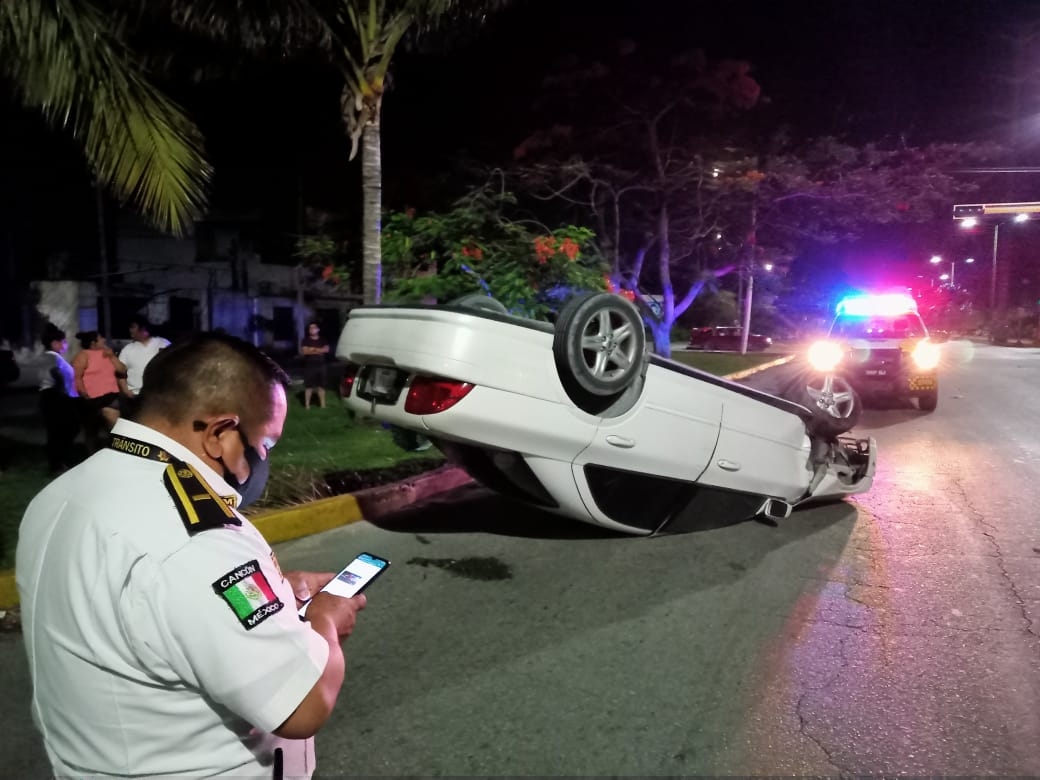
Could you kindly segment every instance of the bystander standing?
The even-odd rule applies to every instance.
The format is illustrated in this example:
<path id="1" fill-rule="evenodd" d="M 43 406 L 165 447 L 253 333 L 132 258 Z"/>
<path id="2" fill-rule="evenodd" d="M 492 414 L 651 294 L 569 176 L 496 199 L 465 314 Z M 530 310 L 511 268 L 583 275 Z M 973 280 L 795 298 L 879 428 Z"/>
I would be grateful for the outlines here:
<path id="1" fill-rule="evenodd" d="M 49 469 L 52 475 L 66 470 L 73 464 L 72 445 L 80 429 L 77 404 L 78 394 L 75 385 L 74 370 L 64 357 L 68 345 L 65 332 L 48 322 L 40 339 L 44 347 L 44 363 L 40 370 L 39 381 L 39 402 L 46 429 L 46 451 Z"/>
<path id="2" fill-rule="evenodd" d="M 136 397 L 141 391 L 145 367 L 158 352 L 171 344 L 167 339 L 151 335 L 151 326 L 147 319 L 136 315 L 129 323 L 129 334 L 132 340 L 119 352 L 119 359 L 125 366 L 126 378 L 119 383 L 120 388 L 127 397 Z"/>
<path id="3" fill-rule="evenodd" d="M 327 382 L 327 356 L 330 350 L 329 344 L 321 334 L 320 327 L 316 321 L 308 324 L 307 335 L 301 342 L 301 352 L 303 356 L 304 392 L 304 408 L 310 408 L 312 396 L 317 395 L 320 407 L 325 408 L 325 389 Z"/>
<path id="4" fill-rule="evenodd" d="M 84 432 L 88 450 L 95 451 L 102 426 L 107 432 L 120 416 L 120 396 L 119 379 L 125 378 L 126 368 L 107 344 L 105 337 L 96 331 L 85 331 L 75 334 L 81 345 L 81 351 L 74 356 L 72 363 L 75 375 L 75 387 L 82 401 Z"/>

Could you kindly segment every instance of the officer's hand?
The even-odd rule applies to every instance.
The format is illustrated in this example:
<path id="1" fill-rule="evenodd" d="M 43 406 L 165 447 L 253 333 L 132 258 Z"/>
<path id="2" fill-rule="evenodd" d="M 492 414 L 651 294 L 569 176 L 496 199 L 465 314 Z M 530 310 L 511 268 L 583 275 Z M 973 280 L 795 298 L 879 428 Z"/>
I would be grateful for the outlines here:
<path id="1" fill-rule="evenodd" d="M 364 593 L 348 598 L 331 594 L 327 592 L 320 592 L 313 599 L 307 609 L 306 618 L 313 624 L 328 621 L 334 626 L 338 635 L 342 638 L 346 638 L 352 632 L 356 622 L 357 612 L 365 607 L 367 599 Z"/>
<path id="2" fill-rule="evenodd" d="M 292 587 L 299 606 L 316 594 L 337 575 L 332 572 L 314 572 L 293 571 L 283 574 Z"/>

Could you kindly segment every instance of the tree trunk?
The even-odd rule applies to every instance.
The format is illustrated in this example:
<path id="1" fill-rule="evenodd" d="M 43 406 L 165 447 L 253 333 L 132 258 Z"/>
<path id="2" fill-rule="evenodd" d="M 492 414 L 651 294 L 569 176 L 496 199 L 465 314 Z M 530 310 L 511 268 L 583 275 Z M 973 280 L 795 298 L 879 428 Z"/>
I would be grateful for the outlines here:
<path id="1" fill-rule="evenodd" d="M 651 329 L 654 345 L 654 353 L 662 357 L 671 358 L 671 325 L 663 322 L 652 322 Z"/>
<path id="2" fill-rule="evenodd" d="M 362 135 L 362 183 L 363 193 L 362 238 L 363 260 L 363 301 L 366 305 L 380 303 L 382 290 L 381 259 L 381 146 L 379 118 L 377 114 L 374 120 L 365 125 Z"/>
<path id="3" fill-rule="evenodd" d="M 95 179 L 94 184 L 98 239 L 100 280 L 102 308 L 101 317 L 98 327 L 98 331 L 110 338 L 114 337 L 111 318 L 110 272 L 107 233 L 105 215 L 105 198 L 101 183 Z"/>

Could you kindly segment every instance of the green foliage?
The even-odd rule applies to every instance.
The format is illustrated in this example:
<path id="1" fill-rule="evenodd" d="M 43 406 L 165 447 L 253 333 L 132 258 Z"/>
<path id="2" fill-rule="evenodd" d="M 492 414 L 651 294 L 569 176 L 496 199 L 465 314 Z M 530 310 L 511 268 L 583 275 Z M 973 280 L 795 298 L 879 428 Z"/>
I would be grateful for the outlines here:
<path id="1" fill-rule="evenodd" d="M 350 275 L 347 266 L 347 243 L 324 230 L 315 234 L 298 236 L 294 243 L 293 257 L 299 260 L 308 275 L 308 279 L 311 284 L 336 287 L 350 279 Z"/>
<path id="2" fill-rule="evenodd" d="M 182 232 L 203 210 L 211 169 L 203 157 L 201 134 L 183 111 L 148 80 L 137 54 L 125 44 L 123 21 L 114 13 L 101 11 L 96 4 L 80 0 L 57 3 L 40 0 L 13 0 L 0 3 L 0 49 L 4 51 L 0 69 L 11 81 L 24 105 L 40 111 L 52 126 L 69 130 L 81 147 L 91 168 L 120 201 L 130 201 L 160 229 Z"/>
<path id="3" fill-rule="evenodd" d="M 341 472 L 384 470 L 392 471 L 411 461 L 420 461 L 431 469 L 443 464 L 443 456 L 436 450 L 418 453 L 404 451 L 394 443 L 391 431 L 372 419 L 358 419 L 330 392 L 327 407 L 304 409 L 296 398 L 291 398 L 283 436 L 272 456 L 270 477 L 264 495 L 249 511 L 284 507 L 332 495 L 326 475 Z"/>
<path id="4" fill-rule="evenodd" d="M 723 376 L 744 371 L 777 360 L 783 354 L 759 352 L 743 354 L 736 352 L 726 352 L 708 353 L 680 350 L 672 353 L 672 360 L 718 376 Z"/>
<path id="5" fill-rule="evenodd" d="M 293 256 L 306 262 L 324 265 L 336 262 L 342 255 L 342 244 L 328 234 L 321 234 L 300 236 L 295 240 Z"/>
<path id="6" fill-rule="evenodd" d="M 586 228 L 569 225 L 552 230 L 510 218 L 506 212 L 516 204 L 513 196 L 481 189 L 462 199 L 446 212 L 416 215 L 410 211 L 390 213 L 385 220 L 382 241 L 383 262 L 387 272 L 387 300 L 398 302 L 446 301 L 481 290 L 503 303 L 511 312 L 532 318 L 543 318 L 558 306 L 563 299 L 578 290 L 605 290 L 605 266 L 591 248 L 594 234 Z"/>

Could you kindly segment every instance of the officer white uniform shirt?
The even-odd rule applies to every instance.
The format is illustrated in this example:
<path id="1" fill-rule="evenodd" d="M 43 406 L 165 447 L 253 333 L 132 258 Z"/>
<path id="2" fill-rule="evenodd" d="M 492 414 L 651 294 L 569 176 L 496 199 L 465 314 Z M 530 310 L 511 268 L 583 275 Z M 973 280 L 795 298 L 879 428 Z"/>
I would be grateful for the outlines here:
<path id="1" fill-rule="evenodd" d="M 131 341 L 119 353 L 119 359 L 127 368 L 127 385 L 129 390 L 136 395 L 140 393 L 143 382 L 143 371 L 152 358 L 160 351 L 171 344 L 166 338 L 151 336 L 147 342 Z"/>
<path id="2" fill-rule="evenodd" d="M 139 455 L 106 448 L 52 482 L 30 503 L 20 527 L 16 563 L 24 635 L 33 686 L 32 714 L 57 777 L 127 776 L 272 778 L 275 747 L 283 750 L 285 777 L 309 777 L 314 769 L 313 740 L 284 741 L 269 734 L 289 717 L 322 674 L 328 658 L 327 641 L 298 618 L 292 586 L 283 578 L 270 546 L 249 522 L 225 504 L 238 498 L 226 481 L 183 446 L 145 426 L 121 419 L 113 429 L 113 443 Z M 164 481 L 177 467 L 156 459 L 168 454 L 191 467 L 213 491 L 207 499 L 202 482 L 180 482 L 185 502 Z M 212 520 L 218 502 L 229 524 Z"/>

